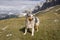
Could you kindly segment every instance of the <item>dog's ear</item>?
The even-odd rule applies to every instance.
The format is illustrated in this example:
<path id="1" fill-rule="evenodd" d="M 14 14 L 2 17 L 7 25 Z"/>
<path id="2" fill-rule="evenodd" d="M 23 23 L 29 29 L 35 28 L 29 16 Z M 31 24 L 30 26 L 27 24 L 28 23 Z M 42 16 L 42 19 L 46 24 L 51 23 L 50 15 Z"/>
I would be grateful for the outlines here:
<path id="1" fill-rule="evenodd" d="M 36 15 L 32 13 L 33 17 L 34 16 Z"/>
<path id="2" fill-rule="evenodd" d="M 33 14 L 34 16 L 36 15 L 34 14 Z"/>
<path id="3" fill-rule="evenodd" d="M 26 13 L 25 17 L 27 17 L 29 14 L 30 13 Z"/>
<path id="4" fill-rule="evenodd" d="M 26 13 L 25 17 L 27 17 L 28 14 Z"/>

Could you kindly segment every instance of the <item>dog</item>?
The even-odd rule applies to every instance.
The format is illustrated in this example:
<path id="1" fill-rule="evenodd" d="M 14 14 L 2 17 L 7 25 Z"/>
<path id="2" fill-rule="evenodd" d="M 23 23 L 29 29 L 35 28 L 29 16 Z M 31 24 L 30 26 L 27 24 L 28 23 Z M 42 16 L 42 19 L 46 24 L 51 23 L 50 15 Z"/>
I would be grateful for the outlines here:
<path id="1" fill-rule="evenodd" d="M 36 30 L 38 33 L 39 22 L 39 18 L 34 16 L 32 13 L 27 13 L 25 23 L 25 31 L 24 35 L 26 35 L 28 27 L 29 28 L 33 29 L 32 30 L 32 36 L 34 36 L 34 31 Z"/>

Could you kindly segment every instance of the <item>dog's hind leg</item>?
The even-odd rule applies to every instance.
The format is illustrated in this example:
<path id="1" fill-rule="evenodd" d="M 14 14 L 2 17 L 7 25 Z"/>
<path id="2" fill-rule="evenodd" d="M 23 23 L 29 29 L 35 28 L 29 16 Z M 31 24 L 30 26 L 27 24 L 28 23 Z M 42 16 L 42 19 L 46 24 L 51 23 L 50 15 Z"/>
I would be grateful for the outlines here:
<path id="1" fill-rule="evenodd" d="M 36 26 L 37 30 L 36 31 L 38 32 L 38 25 L 37 28 Z"/>
<path id="2" fill-rule="evenodd" d="M 38 25 L 35 25 L 34 27 L 37 32 L 38 32 Z"/>

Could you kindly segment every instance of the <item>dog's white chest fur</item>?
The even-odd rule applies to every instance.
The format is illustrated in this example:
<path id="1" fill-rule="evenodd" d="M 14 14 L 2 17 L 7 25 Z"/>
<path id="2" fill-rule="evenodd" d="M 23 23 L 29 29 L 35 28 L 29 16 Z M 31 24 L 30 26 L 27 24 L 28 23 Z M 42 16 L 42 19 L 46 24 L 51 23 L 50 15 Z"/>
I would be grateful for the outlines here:
<path id="1" fill-rule="evenodd" d="M 34 28 L 34 22 L 32 21 L 30 22 L 28 22 L 28 26 L 26 27 L 30 28 Z"/>
<path id="2" fill-rule="evenodd" d="M 27 28 L 34 28 L 35 20 L 33 19 L 32 21 L 28 21 L 27 24 Z"/>
<path id="3" fill-rule="evenodd" d="M 32 28 L 32 25 L 30 23 L 27 28 Z"/>

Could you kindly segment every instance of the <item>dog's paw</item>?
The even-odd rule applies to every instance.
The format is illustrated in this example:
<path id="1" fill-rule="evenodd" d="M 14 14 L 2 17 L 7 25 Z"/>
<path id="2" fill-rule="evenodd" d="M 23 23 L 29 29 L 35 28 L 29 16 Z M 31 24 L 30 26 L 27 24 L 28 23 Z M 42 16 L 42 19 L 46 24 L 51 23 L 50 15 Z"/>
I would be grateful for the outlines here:
<path id="1" fill-rule="evenodd" d="M 23 34 L 26 35 L 26 33 Z"/>
<path id="2" fill-rule="evenodd" d="M 31 35 L 34 36 L 34 34 Z"/>

